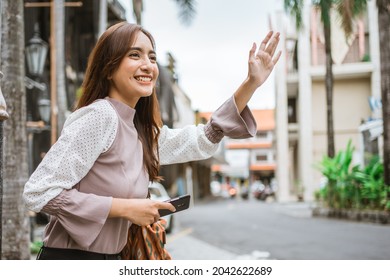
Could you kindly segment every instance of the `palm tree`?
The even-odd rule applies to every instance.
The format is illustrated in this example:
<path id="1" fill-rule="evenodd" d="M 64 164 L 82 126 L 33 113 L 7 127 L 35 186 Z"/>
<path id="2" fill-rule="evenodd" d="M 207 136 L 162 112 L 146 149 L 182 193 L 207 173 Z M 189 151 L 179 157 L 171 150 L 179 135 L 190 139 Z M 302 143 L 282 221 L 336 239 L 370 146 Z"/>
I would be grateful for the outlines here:
<path id="1" fill-rule="evenodd" d="M 378 11 L 379 41 L 380 49 L 381 73 L 381 88 L 384 142 L 383 149 L 384 179 L 385 185 L 390 186 L 390 43 L 390 0 L 376 0 Z M 342 26 L 347 36 L 352 32 L 352 23 L 354 18 L 366 10 L 367 6 L 367 0 L 341 1 L 343 0 L 313 0 L 313 4 L 318 6 L 320 9 L 324 26 L 324 31 L 329 23 L 329 8 L 335 7 L 342 20 Z M 291 12 L 292 15 L 295 16 L 297 29 L 301 28 L 301 16 L 303 0 L 284 0 L 285 10 Z M 332 139 L 334 131 L 328 132 L 328 156 L 330 156 L 330 143 L 335 143 Z M 328 83 L 331 79 L 328 75 L 328 68 L 327 71 L 326 81 L 327 93 L 327 100 L 332 100 L 331 91 L 328 92 Z M 334 120 L 330 115 L 332 109 L 327 103 L 328 120 L 328 128 L 333 126 L 329 122 Z M 328 54 L 326 67 L 332 68 L 331 61 L 328 65 Z M 325 43 L 330 40 L 325 31 Z M 388 192 L 388 197 L 390 200 L 390 192 Z M 334 146 L 333 148 L 333 156 L 334 154 Z M 329 52 L 329 59 L 331 55 Z M 329 73 L 332 73 L 330 69 Z M 330 33 L 330 24 L 329 31 Z"/>
<path id="2" fill-rule="evenodd" d="M 189 24 L 195 14 L 195 0 L 175 0 L 180 9 L 179 16 L 184 24 Z M 133 11 L 136 18 L 136 20 L 137 24 L 141 25 L 143 23 L 142 22 L 143 0 L 133 0 Z"/>
<path id="3" fill-rule="evenodd" d="M 325 78 L 327 114 L 327 126 L 328 148 L 328 156 L 333 158 L 335 154 L 334 132 L 333 109 L 333 86 L 334 82 L 333 71 L 333 66 L 331 46 L 331 35 L 330 12 L 333 0 L 321 0 L 316 4 L 319 6 L 321 14 L 321 19 L 323 24 L 324 32 L 325 47 L 326 63 L 326 71 Z"/>
<path id="4" fill-rule="evenodd" d="M 342 23 L 346 33 L 348 36 L 352 31 L 352 16 L 346 12 L 343 14 L 343 12 L 348 10 L 342 8 L 347 8 L 352 12 L 354 16 L 362 12 L 361 4 L 366 2 L 366 0 L 362 1 L 358 0 L 354 1 L 325 0 L 313 0 L 312 3 L 319 9 L 323 26 L 324 34 L 326 64 L 325 62 L 326 72 L 325 77 L 327 116 L 327 151 L 328 157 L 333 158 L 335 154 L 334 129 L 333 110 L 333 86 L 334 82 L 332 53 L 331 46 L 331 27 L 330 14 L 332 9 L 336 8 L 342 16 Z M 297 29 L 302 28 L 302 18 L 303 0 L 284 0 L 285 10 L 294 16 Z M 352 1 L 353 3 L 354 7 L 346 6 L 349 4 L 350 6 Z"/>
<path id="5" fill-rule="evenodd" d="M 382 104 L 383 126 L 384 145 L 383 150 L 384 178 L 385 185 L 390 186 L 390 43 L 389 45 L 390 39 L 390 0 L 377 0 L 378 14 L 379 37 L 380 45 L 381 77 L 381 92 Z M 390 199 L 390 191 L 387 194 L 389 201 Z"/>
<path id="6" fill-rule="evenodd" d="M 313 4 L 317 6 L 319 10 L 320 10 L 324 33 L 325 48 L 326 62 L 326 73 L 325 77 L 327 116 L 327 151 L 328 157 L 333 158 L 335 154 L 333 110 L 333 85 L 334 81 L 333 72 L 333 67 L 331 45 L 331 34 L 330 13 L 332 5 L 334 1 L 332 0 L 319 0 L 317 1 L 313 1 Z M 303 8 L 304 0 L 284 0 L 285 11 L 291 13 L 295 19 L 296 26 L 298 30 L 302 28 L 302 12 Z"/>
<path id="7" fill-rule="evenodd" d="M 2 259 L 30 259 L 29 246 L 30 242 L 28 213 L 24 206 L 22 199 L 22 194 L 25 182 L 28 180 L 26 114 L 26 96 L 24 80 L 25 73 L 24 64 L 24 25 L 23 18 L 24 4 L 22 0 L 1 0 L 1 68 L 4 74 L 2 81 L 2 91 L 7 102 L 10 118 L 4 122 L 4 150 L 3 195 L 2 214 L 3 220 L 2 249 Z"/>

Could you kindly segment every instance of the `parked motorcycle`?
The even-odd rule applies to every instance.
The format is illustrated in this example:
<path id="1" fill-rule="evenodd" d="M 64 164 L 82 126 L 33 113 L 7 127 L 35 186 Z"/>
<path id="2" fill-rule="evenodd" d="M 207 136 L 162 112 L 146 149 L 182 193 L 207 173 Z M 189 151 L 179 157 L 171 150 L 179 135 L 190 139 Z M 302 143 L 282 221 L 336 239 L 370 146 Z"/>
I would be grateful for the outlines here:
<path id="1" fill-rule="evenodd" d="M 237 194 L 237 189 L 234 187 L 230 187 L 228 191 L 230 198 L 235 198 Z"/>
<path id="2" fill-rule="evenodd" d="M 256 199 L 264 201 L 269 197 L 274 197 L 275 195 L 275 193 L 271 187 L 267 185 L 267 186 L 260 182 L 255 182 L 252 188 L 253 195 Z"/>
<path id="3" fill-rule="evenodd" d="M 249 192 L 248 187 L 242 187 L 240 193 L 242 199 L 247 200 L 249 197 Z"/>

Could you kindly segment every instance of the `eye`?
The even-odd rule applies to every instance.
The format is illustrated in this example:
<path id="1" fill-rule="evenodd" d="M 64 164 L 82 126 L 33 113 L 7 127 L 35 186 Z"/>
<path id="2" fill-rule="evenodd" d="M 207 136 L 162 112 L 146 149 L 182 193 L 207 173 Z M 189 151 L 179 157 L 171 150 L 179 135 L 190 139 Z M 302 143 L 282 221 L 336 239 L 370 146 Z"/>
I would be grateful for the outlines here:
<path id="1" fill-rule="evenodd" d="M 140 57 L 138 53 L 134 52 L 133 52 L 128 55 L 128 56 L 132 58 L 139 58 Z"/>
<path id="2" fill-rule="evenodd" d="M 155 62 L 157 61 L 157 56 L 155 55 L 150 55 L 149 57 L 150 61 Z"/>

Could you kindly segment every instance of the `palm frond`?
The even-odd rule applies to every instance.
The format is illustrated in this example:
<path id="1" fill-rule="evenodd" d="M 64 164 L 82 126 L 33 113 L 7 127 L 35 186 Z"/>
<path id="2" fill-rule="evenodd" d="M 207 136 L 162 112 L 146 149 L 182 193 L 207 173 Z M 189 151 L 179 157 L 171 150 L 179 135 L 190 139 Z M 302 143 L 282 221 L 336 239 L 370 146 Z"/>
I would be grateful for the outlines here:
<path id="1" fill-rule="evenodd" d="M 329 27 L 331 23 L 330 16 L 330 12 L 335 0 L 314 0 L 313 3 L 316 6 L 320 9 L 321 16 L 321 20 L 324 26 L 325 27 Z"/>
<path id="2" fill-rule="evenodd" d="M 295 21 L 296 26 L 297 30 L 300 30 L 302 28 L 303 22 L 302 18 L 303 4 L 303 0 L 284 0 L 284 8 L 286 12 L 292 15 Z"/>
<path id="3" fill-rule="evenodd" d="M 347 36 L 347 37 L 352 34 L 353 30 L 353 22 L 354 18 L 363 14 L 363 13 L 367 8 L 367 0 L 338 0 L 336 3 L 336 9 L 340 18 L 342 27 Z"/>
<path id="4" fill-rule="evenodd" d="M 196 8 L 195 10 L 196 2 L 195 0 L 175 0 L 175 1 L 178 5 L 180 9 L 179 13 L 179 17 L 184 24 L 189 25 L 193 19 L 196 14 Z"/>

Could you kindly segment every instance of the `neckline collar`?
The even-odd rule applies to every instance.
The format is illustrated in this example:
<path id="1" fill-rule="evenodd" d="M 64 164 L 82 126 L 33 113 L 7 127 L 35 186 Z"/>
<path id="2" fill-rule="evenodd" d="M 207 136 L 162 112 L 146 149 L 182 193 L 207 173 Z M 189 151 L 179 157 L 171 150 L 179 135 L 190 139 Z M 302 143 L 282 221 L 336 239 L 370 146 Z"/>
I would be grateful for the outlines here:
<path id="1" fill-rule="evenodd" d="M 132 122 L 133 121 L 136 111 L 135 109 L 123 103 L 122 102 L 107 96 L 107 97 L 104 98 L 111 103 L 115 108 L 120 116 L 125 119 L 126 119 L 130 118 Z"/>

